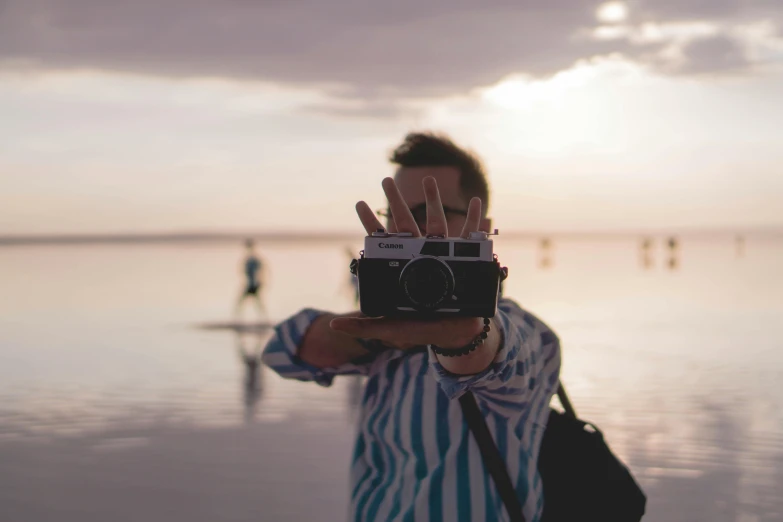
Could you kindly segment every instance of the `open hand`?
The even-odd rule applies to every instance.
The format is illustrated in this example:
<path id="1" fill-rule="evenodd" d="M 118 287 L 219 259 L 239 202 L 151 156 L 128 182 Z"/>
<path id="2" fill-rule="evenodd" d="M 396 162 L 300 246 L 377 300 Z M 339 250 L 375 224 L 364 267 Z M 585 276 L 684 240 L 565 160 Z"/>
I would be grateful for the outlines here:
<path id="1" fill-rule="evenodd" d="M 388 201 L 392 216 L 388 228 L 389 232 L 408 232 L 420 238 L 422 234 L 410 210 L 404 200 L 393 178 L 387 177 L 382 182 L 382 186 Z M 426 177 L 422 181 L 425 197 L 427 212 L 427 222 L 426 231 L 429 236 L 449 236 L 446 216 L 442 205 L 436 180 L 432 177 Z M 478 231 L 480 226 L 482 210 L 482 203 L 480 198 L 474 196 L 469 203 L 468 212 L 465 223 L 458 237 L 467 238 L 471 232 Z M 360 200 L 356 205 L 356 211 L 368 235 L 382 228 L 386 229 L 387 227 L 380 223 L 375 214 L 366 202 Z"/>
<path id="2" fill-rule="evenodd" d="M 426 344 L 435 344 L 444 348 L 458 348 L 470 343 L 483 328 L 483 319 L 476 317 L 458 317 L 433 320 L 429 319 L 373 318 L 340 317 L 331 320 L 330 327 L 358 338 L 377 339 L 400 350 Z M 415 237 L 423 236 L 416 221 L 392 178 L 385 178 L 382 183 L 392 215 L 387 229 L 392 232 L 409 232 Z M 432 236 L 450 236 L 436 180 L 432 177 L 425 177 L 422 182 L 425 196 L 427 212 L 426 233 Z M 481 220 L 481 198 L 474 197 L 470 200 L 466 220 L 459 237 L 467 238 L 471 232 L 478 231 Z M 368 235 L 382 228 L 386 228 L 378 219 L 366 202 L 360 201 L 356 206 L 357 213 Z"/>

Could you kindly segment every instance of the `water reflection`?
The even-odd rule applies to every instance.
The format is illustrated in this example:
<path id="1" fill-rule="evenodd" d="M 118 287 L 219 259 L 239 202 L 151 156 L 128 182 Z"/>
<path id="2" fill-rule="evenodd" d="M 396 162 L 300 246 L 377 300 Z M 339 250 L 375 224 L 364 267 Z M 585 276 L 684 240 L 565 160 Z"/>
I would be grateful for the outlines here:
<path id="1" fill-rule="evenodd" d="M 153 424 L 140 429 L 129 415 L 115 420 L 111 429 L 73 437 L 57 437 L 44 440 L 28 438 L 10 442 L 0 441 L 0 516 L 2 522 L 66 521 L 91 522 L 125 522 L 148 521 L 197 522 L 266 520 L 279 522 L 311 520 L 334 522 L 346 520 L 347 474 L 352 441 L 350 431 L 340 423 L 327 420 L 316 426 L 303 422 L 289 420 L 261 425 L 206 428 L 174 426 L 168 420 L 178 411 L 167 411 Z M 302 495 L 301 491 L 316 491 L 315 495 Z"/>
<path id="2" fill-rule="evenodd" d="M 240 427 L 235 424 L 211 428 L 173 422 L 180 412 L 176 409 L 162 411 L 155 422 L 140 426 L 131 412 L 118 416 L 101 429 L 69 436 L 27 437 L 0 442 L 0 520 L 47 520 L 56 518 L 86 522 L 109 520 L 156 520 L 160 512 L 171 513 L 169 520 L 212 521 L 216 512 L 225 520 L 331 520 L 342 520 L 349 491 L 347 472 L 354 430 L 336 415 L 323 416 L 317 424 L 310 420 L 320 407 L 314 405 L 306 417 Z M 759 430 L 756 414 L 741 406 L 741 401 L 721 400 L 704 395 L 680 396 L 683 411 L 675 412 L 671 408 L 649 409 L 640 395 L 631 396 L 599 425 L 641 483 L 649 499 L 645 522 L 770 522 L 783 520 L 783 440 L 778 433 Z M 334 385 L 346 387 L 344 407 L 357 411 L 364 379 L 347 376 Z M 294 492 L 311 486 L 329 495 L 306 500 Z M 250 340 L 241 353 L 243 368 L 246 354 L 252 359 L 255 343 Z M 263 390 L 263 377 L 259 374 L 254 382 Z M 587 397 L 593 404 L 601 404 L 601 398 Z"/>
<path id="3" fill-rule="evenodd" d="M 264 369 L 261 363 L 261 354 L 264 346 L 270 334 L 248 333 L 236 332 L 235 337 L 236 349 L 245 371 L 244 375 L 243 388 L 245 422 L 250 423 L 255 420 L 256 410 L 263 393 L 263 375 Z"/>
<path id="4" fill-rule="evenodd" d="M 629 449 L 627 462 L 641 482 L 648 497 L 648 508 L 645 522 L 681 520 L 688 521 L 735 522 L 749 520 L 769 522 L 783 520 L 783 440 L 776 436 L 770 441 L 772 446 L 767 448 L 749 428 L 749 419 L 742 414 L 732 413 L 735 407 L 701 399 L 694 401 L 694 408 L 702 415 L 691 415 L 689 426 L 695 427 L 692 438 L 678 438 L 677 433 L 682 427 L 674 425 L 665 425 L 652 429 L 639 426 L 627 428 L 626 436 L 632 439 Z"/>
<path id="5" fill-rule="evenodd" d="M 340 520 L 348 486 L 347 475 L 334 478 L 335 470 L 347 470 L 364 386 L 363 378 L 337 378 L 331 388 L 281 379 L 257 362 L 266 324 L 227 320 L 237 295 L 237 246 L 219 247 L 92 248 L 0 251 L 0 516 L 0 520 L 157 520 L 161 512 L 172 513 L 170 520 L 240 520 Z M 671 257 L 689 256 L 673 278 L 641 273 L 637 256 L 644 251 L 643 236 L 612 243 L 539 242 L 505 243 L 505 258 L 527 259 L 533 267 L 556 247 L 562 269 L 546 273 L 532 269 L 523 280 L 511 278 L 511 293 L 551 322 L 563 338 L 565 380 L 580 415 L 596 422 L 650 495 L 648 521 L 783 521 L 783 396 L 780 391 L 781 339 L 779 327 L 783 243 L 728 235 L 717 243 L 679 236 L 672 249 L 667 234 L 651 238 L 648 250 L 656 268 L 668 272 Z M 353 305 L 342 243 L 314 248 L 304 245 L 264 247 L 264 259 L 276 276 L 265 292 L 273 316 L 280 319 L 306 306 L 347 310 Z M 41 328 L 41 318 L 52 292 L 69 298 Z M 183 327 L 206 319 L 216 320 L 196 330 Z M 303 500 L 299 490 L 329 492 Z M 318 271 L 302 259 L 319 259 Z"/>

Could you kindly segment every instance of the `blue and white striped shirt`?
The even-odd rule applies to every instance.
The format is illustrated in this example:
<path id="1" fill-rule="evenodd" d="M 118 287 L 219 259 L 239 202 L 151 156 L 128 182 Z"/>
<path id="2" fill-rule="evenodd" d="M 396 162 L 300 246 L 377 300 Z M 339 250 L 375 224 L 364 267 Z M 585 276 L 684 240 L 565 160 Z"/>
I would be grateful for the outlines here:
<path id="1" fill-rule="evenodd" d="M 560 365 L 559 339 L 546 325 L 509 299 L 500 299 L 495 322 L 502 335 L 503 343 L 493 363 L 482 373 L 469 376 L 457 376 L 444 369 L 432 352 L 425 347 L 406 351 L 386 350 L 336 368 L 319 369 L 303 362 L 296 356 L 297 348 L 310 324 L 321 312 L 307 308 L 278 326 L 263 355 L 264 362 L 282 376 L 329 386 L 336 375 L 359 374 L 368 376 L 363 398 L 358 434 L 351 466 L 351 518 L 356 521 L 481 521 L 508 520 L 508 516 L 491 478 L 485 470 L 478 447 L 468 428 L 456 399 L 468 389 L 473 392 L 517 490 L 527 522 L 540 520 L 543 506 L 542 484 L 537 469 L 538 452 L 548 417 L 550 400 L 557 387 Z"/>

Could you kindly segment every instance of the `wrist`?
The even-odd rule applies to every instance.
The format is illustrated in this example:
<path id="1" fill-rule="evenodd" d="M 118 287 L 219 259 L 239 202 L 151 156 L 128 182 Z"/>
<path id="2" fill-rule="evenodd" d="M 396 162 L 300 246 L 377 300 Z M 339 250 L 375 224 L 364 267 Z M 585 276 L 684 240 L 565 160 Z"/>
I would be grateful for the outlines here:
<path id="1" fill-rule="evenodd" d="M 468 354 L 463 356 L 445 356 L 439 355 L 433 351 L 432 354 L 445 371 L 458 376 L 475 375 L 485 371 L 492 363 L 503 346 L 504 340 L 504 336 L 501 323 L 497 321 L 491 321 L 490 326 L 490 331 L 484 343 Z"/>
<path id="2" fill-rule="evenodd" d="M 443 327 L 444 334 L 442 339 L 438 341 L 430 343 L 444 349 L 458 349 L 463 347 L 473 341 L 477 335 L 481 332 L 484 326 L 484 319 L 481 317 L 472 317 L 468 318 L 460 318 L 459 321 L 470 320 L 469 325 L 462 324 L 452 327 L 451 325 Z"/>
<path id="3" fill-rule="evenodd" d="M 437 355 L 447 357 L 460 357 L 469 355 L 484 345 L 489 337 L 492 328 L 490 318 L 483 318 L 480 324 L 481 328 L 468 342 L 455 346 L 442 346 L 434 344 L 430 345 L 431 350 Z"/>

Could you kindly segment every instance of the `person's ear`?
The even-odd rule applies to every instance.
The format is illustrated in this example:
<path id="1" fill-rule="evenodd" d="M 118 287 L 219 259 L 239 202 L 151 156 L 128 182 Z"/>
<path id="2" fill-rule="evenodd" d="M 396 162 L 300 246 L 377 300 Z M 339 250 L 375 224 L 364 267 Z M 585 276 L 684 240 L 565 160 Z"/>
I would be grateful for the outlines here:
<path id="1" fill-rule="evenodd" d="M 492 220 L 489 218 L 482 218 L 480 222 L 479 230 L 485 232 L 490 233 L 491 231 Z"/>

